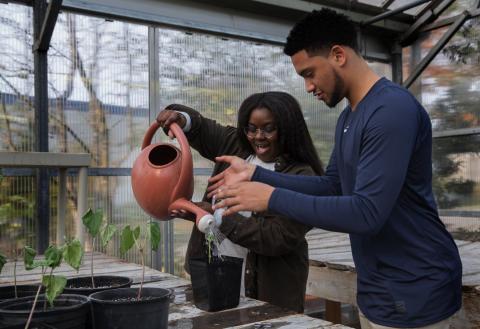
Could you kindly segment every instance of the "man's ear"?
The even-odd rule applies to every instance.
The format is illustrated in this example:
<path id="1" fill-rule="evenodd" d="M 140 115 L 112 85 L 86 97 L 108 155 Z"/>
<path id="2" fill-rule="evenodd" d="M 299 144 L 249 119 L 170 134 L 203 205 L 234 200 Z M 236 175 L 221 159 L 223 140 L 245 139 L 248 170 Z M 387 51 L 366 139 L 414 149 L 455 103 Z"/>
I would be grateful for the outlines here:
<path id="1" fill-rule="evenodd" d="M 345 65 L 347 57 L 346 59 L 346 55 L 347 56 L 345 48 L 339 45 L 335 45 L 333 46 L 332 46 L 330 51 L 330 55 L 334 62 L 338 64 L 337 65 L 341 66 Z"/>

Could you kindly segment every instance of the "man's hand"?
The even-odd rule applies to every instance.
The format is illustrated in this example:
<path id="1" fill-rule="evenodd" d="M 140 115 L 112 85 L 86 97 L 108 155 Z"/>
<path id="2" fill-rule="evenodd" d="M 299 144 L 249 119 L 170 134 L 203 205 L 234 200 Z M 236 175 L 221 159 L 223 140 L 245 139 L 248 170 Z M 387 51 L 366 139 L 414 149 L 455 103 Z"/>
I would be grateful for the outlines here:
<path id="1" fill-rule="evenodd" d="M 213 209 L 228 207 L 222 216 L 227 216 L 242 211 L 248 211 L 261 212 L 267 210 L 270 197 L 274 190 L 274 188 L 266 184 L 255 182 L 243 182 L 235 184 L 222 186 L 215 194 L 216 200 L 221 200 L 213 206 Z"/>
<path id="2" fill-rule="evenodd" d="M 207 188 L 208 196 L 210 198 L 216 193 L 218 189 L 224 185 L 230 185 L 241 182 L 246 181 L 250 181 L 253 174 L 255 170 L 256 166 L 248 163 L 245 160 L 235 156 L 221 156 L 216 158 L 216 161 L 220 162 L 224 162 L 230 164 L 228 168 L 222 172 L 212 177 L 208 180 L 211 185 Z"/>
<path id="3" fill-rule="evenodd" d="M 175 111 L 182 111 L 182 109 L 189 108 L 179 104 L 172 104 L 169 105 L 157 115 L 156 121 L 158 122 L 168 136 L 173 139 L 174 138 L 173 133 L 169 130 L 169 126 L 173 123 L 177 123 L 181 128 L 184 128 L 186 124 L 186 118 L 181 114 Z"/>
<path id="4" fill-rule="evenodd" d="M 184 210 L 173 210 L 170 215 L 173 218 L 181 218 L 195 223 L 196 217 L 195 219 L 195 214 L 188 212 Z M 212 214 L 213 212 L 211 204 L 207 202 L 194 202 L 194 204 L 209 213 Z"/>

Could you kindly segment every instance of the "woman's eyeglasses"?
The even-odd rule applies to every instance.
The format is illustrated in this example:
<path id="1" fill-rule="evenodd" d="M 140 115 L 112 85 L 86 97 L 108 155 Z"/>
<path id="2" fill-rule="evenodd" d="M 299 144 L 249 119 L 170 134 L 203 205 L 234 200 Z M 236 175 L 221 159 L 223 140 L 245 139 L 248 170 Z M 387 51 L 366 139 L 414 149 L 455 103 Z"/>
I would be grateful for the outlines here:
<path id="1" fill-rule="evenodd" d="M 256 135 L 258 131 L 266 138 L 270 138 L 273 136 L 277 129 L 277 127 L 273 125 L 268 125 L 264 127 L 260 128 L 255 127 L 257 126 L 251 125 L 249 123 L 249 125 L 243 128 L 244 133 L 248 136 L 246 137 L 254 138 Z"/>

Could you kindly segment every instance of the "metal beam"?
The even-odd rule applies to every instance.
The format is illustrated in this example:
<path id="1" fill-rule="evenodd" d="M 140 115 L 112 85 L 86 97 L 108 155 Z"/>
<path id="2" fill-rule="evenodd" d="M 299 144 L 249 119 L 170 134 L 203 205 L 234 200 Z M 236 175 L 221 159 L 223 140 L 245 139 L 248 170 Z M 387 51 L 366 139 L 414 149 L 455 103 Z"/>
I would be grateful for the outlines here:
<path id="1" fill-rule="evenodd" d="M 69 153 L 35 152 L 0 152 L 0 167 L 48 167 L 63 168 L 82 167 L 86 167 L 90 165 L 91 157 L 89 154 L 83 153 Z"/>
<path id="2" fill-rule="evenodd" d="M 402 84 L 403 80 L 403 67 L 402 52 L 402 48 L 397 42 L 392 48 L 392 77 L 392 81 L 398 84 Z"/>
<path id="3" fill-rule="evenodd" d="M 396 0 L 385 0 L 382 4 L 382 6 L 381 4 L 382 9 L 388 9 L 388 7 Z"/>
<path id="4" fill-rule="evenodd" d="M 35 151 L 40 152 L 48 152 L 48 71 L 47 52 L 38 50 L 34 52 L 34 90 L 35 96 L 34 105 L 35 119 L 34 123 L 35 141 Z M 47 168 L 37 169 L 36 182 L 36 210 L 35 214 L 36 220 L 36 226 L 37 252 L 42 253 L 45 251 L 49 244 L 50 205 L 49 176 Z M 45 0 L 35 0 L 33 3 L 33 22 L 34 40 L 37 40 L 40 36 L 43 23 L 45 18 L 47 6 Z"/>
<path id="5" fill-rule="evenodd" d="M 420 63 L 416 67 L 414 71 L 412 71 L 410 75 L 403 85 L 408 89 L 412 84 L 441 50 L 460 28 L 463 24 L 469 17 L 470 14 L 468 12 L 464 12 L 442 37 L 436 44 L 428 53 Z"/>
<path id="6" fill-rule="evenodd" d="M 38 37 L 35 41 L 33 48 L 33 51 L 47 51 L 50 45 L 50 42 L 57 19 L 62 4 L 62 0 L 51 0 L 46 11 L 42 26 L 41 31 Z"/>
<path id="7" fill-rule="evenodd" d="M 457 137 L 473 135 L 479 135 L 480 133 L 480 127 L 475 127 L 473 128 L 464 128 L 456 129 L 441 131 L 434 131 L 432 135 L 433 138 L 438 138 Z"/>
<path id="8" fill-rule="evenodd" d="M 368 19 L 361 22 L 362 25 L 370 25 L 381 20 L 383 20 L 401 12 L 431 1 L 432 0 L 417 0 L 413 2 L 408 4 L 386 12 L 373 17 Z"/>
<path id="9" fill-rule="evenodd" d="M 440 2 L 433 6 L 427 11 L 420 15 L 416 22 L 405 32 L 400 39 L 400 43 L 405 46 L 412 42 L 416 35 L 418 35 L 420 29 L 425 25 L 433 21 L 440 16 L 442 12 L 448 8 L 455 0 L 447 0 Z"/>
<path id="10" fill-rule="evenodd" d="M 458 15 L 439 20 L 425 26 L 420 29 L 419 33 L 428 32 L 443 27 L 452 25 L 462 14 Z M 470 19 L 476 18 L 476 17 L 480 16 L 480 9 L 477 8 L 472 11 L 470 11 Z"/>

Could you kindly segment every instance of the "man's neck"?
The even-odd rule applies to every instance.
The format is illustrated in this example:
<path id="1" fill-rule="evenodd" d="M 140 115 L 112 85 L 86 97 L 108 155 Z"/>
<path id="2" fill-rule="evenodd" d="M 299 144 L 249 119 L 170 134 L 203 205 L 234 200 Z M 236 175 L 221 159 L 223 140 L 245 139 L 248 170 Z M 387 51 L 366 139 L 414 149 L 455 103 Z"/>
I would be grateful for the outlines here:
<path id="1" fill-rule="evenodd" d="M 349 92 L 346 97 L 348 100 L 353 111 L 355 111 L 357 106 L 360 102 L 367 94 L 374 85 L 380 78 L 368 65 L 363 59 L 358 59 L 358 65 L 355 65 L 352 70 L 349 74 Z"/>

